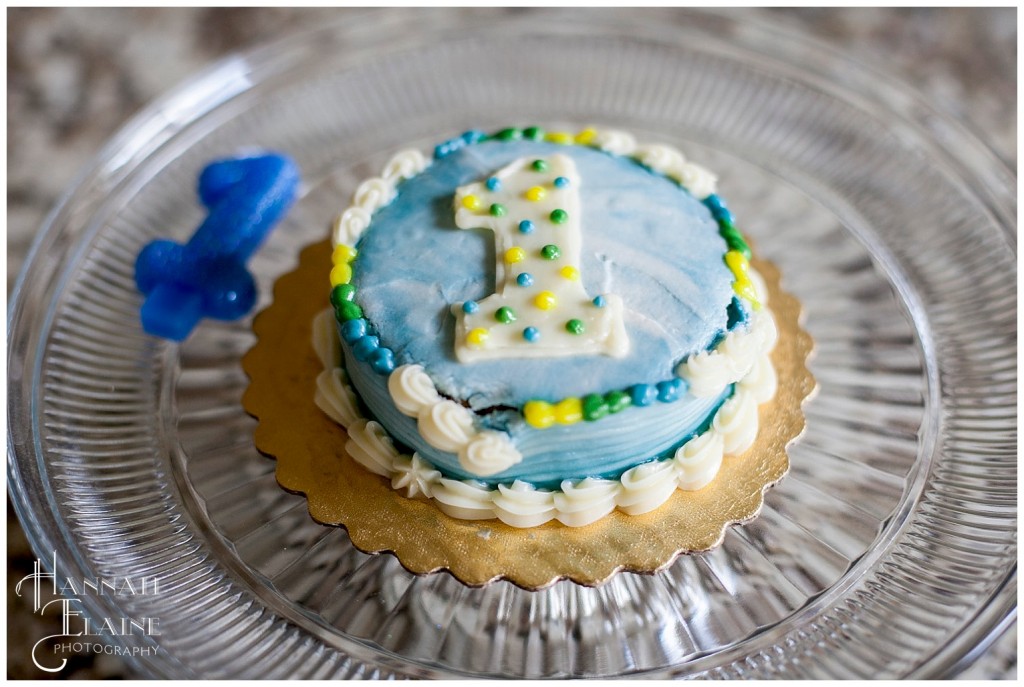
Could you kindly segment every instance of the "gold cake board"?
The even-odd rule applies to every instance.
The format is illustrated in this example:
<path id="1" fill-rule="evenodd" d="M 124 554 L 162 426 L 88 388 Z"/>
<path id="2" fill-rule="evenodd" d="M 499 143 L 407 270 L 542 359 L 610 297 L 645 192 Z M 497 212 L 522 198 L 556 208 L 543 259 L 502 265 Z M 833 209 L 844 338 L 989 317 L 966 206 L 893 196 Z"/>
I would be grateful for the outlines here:
<path id="1" fill-rule="evenodd" d="M 391 488 L 389 481 L 364 469 L 345 452 L 346 432 L 314 404 L 315 379 L 323 367 L 311 343 L 313 317 L 329 306 L 327 278 L 331 263 L 331 245 L 325 241 L 303 249 L 298 268 L 276 281 L 273 304 L 254 318 L 255 345 L 241 361 L 251 381 L 242 401 L 245 410 L 260 421 L 254 435 L 257 450 L 277 460 L 276 479 L 283 488 L 306 496 L 310 515 L 319 523 L 345 527 L 355 547 L 367 553 L 392 552 L 406 569 L 419 575 L 446 569 L 466 585 L 479 586 L 501 577 L 529 590 L 539 589 L 565 577 L 582 585 L 598 585 L 620 570 L 653 573 L 668 566 L 678 555 L 709 550 L 721 543 L 727 526 L 755 518 L 763 503 L 763 491 L 780 480 L 790 468 L 785 447 L 802 433 L 805 423 L 801 405 L 816 387 L 805 362 L 813 346 L 810 336 L 799 327 L 800 303 L 780 289 L 778 271 L 772 264 L 755 258 L 751 264 L 764 277 L 779 335 L 772 357 L 779 381 L 776 397 L 759 408 L 759 432 L 754 446 L 740 456 L 725 456 L 717 478 L 701 491 L 676 491 L 664 505 L 647 514 L 631 517 L 617 510 L 593 524 L 573 529 L 555 521 L 531 529 L 516 529 L 497 520 L 467 521 L 450 518 L 429 501 L 405 498 Z"/>

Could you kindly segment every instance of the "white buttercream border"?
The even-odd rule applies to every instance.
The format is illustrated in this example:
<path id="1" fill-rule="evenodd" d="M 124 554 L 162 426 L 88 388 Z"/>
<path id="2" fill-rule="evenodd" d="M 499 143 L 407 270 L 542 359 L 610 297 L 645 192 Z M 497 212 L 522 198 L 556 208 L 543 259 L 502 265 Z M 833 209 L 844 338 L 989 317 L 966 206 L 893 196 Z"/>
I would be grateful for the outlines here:
<path id="1" fill-rule="evenodd" d="M 324 367 L 317 379 L 316 403 L 322 411 L 349 431 L 346 449 L 361 466 L 390 480 L 393 488 L 406 497 L 435 499 L 439 508 L 451 517 L 470 520 L 495 518 L 515 528 L 535 527 L 554 519 L 570 527 L 584 526 L 603 518 L 616 508 L 632 516 L 659 508 L 676 490 L 697 490 L 709 484 L 718 472 L 724 455 L 740 454 L 752 445 L 758 431 L 758 406 L 775 395 L 776 375 L 769 354 L 776 338 L 759 335 L 760 353 L 737 383 L 734 394 L 717 411 L 710 429 L 681 446 L 672 458 L 648 462 L 628 470 L 617 480 L 587 478 L 577 482 L 564 480 L 559 491 L 539 490 L 521 480 L 492 489 L 477 481 L 447 479 L 416 453 L 410 456 L 400 453 L 382 425 L 361 415 L 355 393 L 341 364 L 340 343 L 333 313 L 327 309 L 314 320 L 314 345 Z M 758 314 L 770 321 L 771 332 L 775 327 L 767 307 Z M 429 391 L 420 387 L 422 403 L 432 401 Z M 724 342 L 709 355 L 726 356 Z M 476 436 L 493 435 L 508 437 L 496 432 L 481 432 Z"/>

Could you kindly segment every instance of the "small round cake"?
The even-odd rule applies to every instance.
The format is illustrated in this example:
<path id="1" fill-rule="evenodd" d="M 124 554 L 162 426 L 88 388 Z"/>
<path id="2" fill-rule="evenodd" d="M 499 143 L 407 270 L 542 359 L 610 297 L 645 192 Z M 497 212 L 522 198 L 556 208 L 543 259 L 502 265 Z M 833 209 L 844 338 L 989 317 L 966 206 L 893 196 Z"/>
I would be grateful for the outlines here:
<path id="1" fill-rule="evenodd" d="M 743 453 L 757 437 L 758 405 L 775 395 L 775 377 L 769 354 L 777 336 L 762 282 L 749 266 L 750 250 L 715 187 L 715 177 L 668 145 L 638 145 L 630 134 L 614 131 L 547 132 L 530 127 L 492 132 L 471 131 L 437 146 L 430 156 L 414 150 L 397 153 L 379 178 L 366 180 L 333 225 L 332 310 L 317 320 L 314 334 L 326 368 L 318 380 L 317 404 L 348 431 L 347 449 L 354 459 L 409 497 L 431 499 L 447 514 L 462 519 L 497 519 L 516 527 L 532 527 L 554 520 L 573 527 L 592 523 L 617 508 L 631 516 L 656 509 L 678 490 L 697 490 L 712 481 L 725 455 Z"/>

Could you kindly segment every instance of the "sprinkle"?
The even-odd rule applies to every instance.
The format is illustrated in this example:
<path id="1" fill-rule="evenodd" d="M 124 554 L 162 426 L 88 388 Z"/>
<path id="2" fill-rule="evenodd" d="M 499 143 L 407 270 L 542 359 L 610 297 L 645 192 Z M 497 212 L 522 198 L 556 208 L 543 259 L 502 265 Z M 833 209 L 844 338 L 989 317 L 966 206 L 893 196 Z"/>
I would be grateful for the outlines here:
<path id="1" fill-rule="evenodd" d="M 537 400 L 531 400 L 526 403 L 523 408 L 523 412 L 524 418 L 529 425 L 538 429 L 544 429 L 553 425 L 555 421 L 555 415 L 553 406 L 548 402 Z"/>
<path id="2" fill-rule="evenodd" d="M 543 291 L 535 297 L 534 302 L 536 307 L 542 310 L 550 310 L 557 306 L 557 299 L 554 293 L 547 291 Z"/>
<path id="3" fill-rule="evenodd" d="M 531 327 L 526 327 L 523 331 L 523 338 L 527 341 L 531 343 L 536 342 L 540 337 L 540 331 L 535 327 L 529 326 Z"/>
<path id="4" fill-rule="evenodd" d="M 454 138 L 437 145 L 434 150 L 434 156 L 438 159 L 442 159 L 466 146 L 466 142 L 463 138 L 459 137 L 458 138 Z"/>
<path id="5" fill-rule="evenodd" d="M 524 129 L 522 133 L 524 138 L 535 141 L 543 139 L 544 135 L 544 131 L 540 127 L 532 126 Z"/>
<path id="6" fill-rule="evenodd" d="M 337 263 L 332 269 L 330 273 L 330 281 L 332 288 L 342 284 L 346 284 L 350 282 L 352 277 L 352 268 L 350 263 Z"/>
<path id="7" fill-rule="evenodd" d="M 492 216 L 498 217 L 502 217 L 506 214 L 506 210 L 505 206 L 499 203 L 495 203 L 490 205 L 489 212 Z"/>
<path id="8" fill-rule="evenodd" d="M 551 132 L 546 135 L 545 139 L 550 142 L 563 145 L 572 144 L 574 139 L 573 134 L 566 132 Z"/>
<path id="9" fill-rule="evenodd" d="M 724 221 L 729 224 L 734 223 L 734 217 L 732 213 L 726 206 L 723 200 L 715 194 L 706 197 L 703 202 L 708 208 L 715 219 L 720 222 Z"/>
<path id="10" fill-rule="evenodd" d="M 598 308 L 603 308 L 606 304 L 606 298 L 602 295 L 598 295 L 592 301 L 594 306 Z"/>
<path id="11" fill-rule="evenodd" d="M 558 423 L 566 425 L 574 424 L 580 421 L 583 417 L 582 403 L 579 398 L 570 397 L 562 400 L 554 406 L 555 419 Z"/>
<path id="12" fill-rule="evenodd" d="M 343 244 L 338 244 L 335 248 L 332 254 L 332 264 L 349 263 L 353 261 L 357 255 L 357 250 L 349 245 Z"/>
<path id="13" fill-rule="evenodd" d="M 578 269 L 572 266 L 568 265 L 561 268 L 559 274 L 564 278 L 568 280 L 575 281 L 579 280 L 579 273 Z"/>
<path id="14" fill-rule="evenodd" d="M 624 391 L 617 390 L 609 392 L 604 396 L 611 414 L 617 413 L 632 405 L 632 399 L 628 393 Z"/>
<path id="15" fill-rule="evenodd" d="M 522 220 L 518 226 L 520 232 L 526 234 L 532 233 L 535 229 L 535 225 L 529 220 Z"/>
<path id="16" fill-rule="evenodd" d="M 355 320 L 363 317 L 363 313 L 359 305 L 351 301 L 344 301 L 335 309 L 335 313 L 338 318 L 343 321 Z"/>
<path id="17" fill-rule="evenodd" d="M 532 286 L 534 280 L 531 274 L 526 272 L 523 272 L 518 275 L 516 279 L 518 285 L 522 287 L 528 287 Z"/>
<path id="18" fill-rule="evenodd" d="M 506 128 L 495 134 L 495 138 L 502 141 L 508 141 L 522 138 L 522 131 L 515 128 Z"/>
<path id="19" fill-rule="evenodd" d="M 479 307 L 476 301 L 471 300 L 467 300 L 462 304 L 462 308 L 463 312 L 468 314 L 472 314 L 478 311 Z"/>
<path id="20" fill-rule="evenodd" d="M 525 258 L 526 254 L 524 249 L 518 246 L 513 246 L 506 251 L 504 257 L 506 263 L 513 264 L 520 262 Z"/>
<path id="21" fill-rule="evenodd" d="M 341 339 L 351 344 L 365 336 L 368 331 L 368 322 L 364 319 L 353 319 L 343 323 L 340 328 Z"/>
<path id="22" fill-rule="evenodd" d="M 745 275 L 741 278 L 739 278 L 733 283 L 733 287 L 736 294 L 750 302 L 756 311 L 761 309 L 761 304 L 754 286 L 752 282 Z"/>
<path id="23" fill-rule="evenodd" d="M 657 398 L 657 390 L 653 385 L 645 384 L 638 384 L 631 387 L 629 391 L 633 405 L 640 407 L 648 406 Z"/>
<path id="24" fill-rule="evenodd" d="M 531 168 L 535 171 L 540 172 L 545 172 L 548 168 L 548 164 L 545 160 L 541 159 L 535 159 L 531 164 Z"/>
<path id="25" fill-rule="evenodd" d="M 597 135 L 597 131 L 592 128 L 586 128 L 577 133 L 575 139 L 576 143 L 583 145 L 587 145 L 591 143 Z"/>
<path id="26" fill-rule="evenodd" d="M 473 195 L 466 195 L 462 200 L 462 205 L 466 208 L 472 211 L 478 210 L 481 206 L 481 202 L 477 196 Z"/>
<path id="27" fill-rule="evenodd" d="M 386 375 L 391 373 L 395 367 L 394 353 L 388 348 L 380 347 L 369 356 L 369 361 L 372 369 L 379 374 Z"/>
<path id="28" fill-rule="evenodd" d="M 541 254 L 544 259 L 550 260 L 554 260 L 560 257 L 561 253 L 559 247 L 553 244 L 549 244 L 542 247 Z"/>
<path id="29" fill-rule="evenodd" d="M 545 189 L 540 186 L 533 186 L 525 192 L 525 197 L 532 202 L 537 202 L 541 200 L 545 197 L 546 193 Z"/>
<path id="30" fill-rule="evenodd" d="M 488 137 L 483 131 L 477 130 L 468 130 L 461 135 L 461 139 L 467 144 L 474 144 L 484 140 Z"/>
<path id="31" fill-rule="evenodd" d="M 370 356 L 379 346 L 379 337 L 367 335 L 356 341 L 352 346 L 352 354 L 359 361 L 364 362 L 368 360 Z"/>
<path id="32" fill-rule="evenodd" d="M 330 297 L 331 304 L 337 308 L 342 302 L 354 300 L 355 288 L 353 285 L 347 283 L 335 286 L 332 291 Z"/>
<path id="33" fill-rule="evenodd" d="M 504 306 L 495 311 L 495 320 L 504 324 L 510 324 L 516 320 L 516 316 L 515 312 L 511 307 Z"/>
<path id="34" fill-rule="evenodd" d="M 576 319 L 572 319 L 567 321 L 565 326 L 567 331 L 575 335 L 579 335 L 583 333 L 585 329 L 585 326 L 582 320 Z"/>
<path id="35" fill-rule="evenodd" d="M 747 275 L 749 267 L 749 261 L 738 251 L 730 250 L 725 253 L 724 260 L 736 279 L 737 280 L 745 279 Z"/>
<path id="36" fill-rule="evenodd" d="M 489 333 L 487 329 L 483 328 L 473 328 L 467 335 L 467 341 L 470 346 L 477 348 L 482 347 L 488 339 Z"/>
<path id="37" fill-rule="evenodd" d="M 500 179 L 496 177 L 490 177 L 486 182 L 486 187 L 492 192 L 500 190 L 502 185 Z"/>
<path id="38" fill-rule="evenodd" d="M 560 176 L 555 179 L 553 183 L 556 188 L 564 188 L 568 186 L 570 182 L 568 178 Z"/>
<path id="39" fill-rule="evenodd" d="M 584 421 L 595 421 L 604 417 L 610 413 L 610 407 L 604 397 L 598 394 L 589 394 L 582 399 L 582 409 Z"/>
<path id="40" fill-rule="evenodd" d="M 678 378 L 673 379 L 660 382 L 656 385 L 657 391 L 657 396 L 658 400 L 664 403 L 669 403 L 678 400 L 682 386 L 682 380 Z"/>
<path id="41" fill-rule="evenodd" d="M 565 223 L 568 219 L 568 214 L 565 210 L 561 209 L 554 209 L 550 214 L 550 220 L 555 224 L 561 224 Z"/>

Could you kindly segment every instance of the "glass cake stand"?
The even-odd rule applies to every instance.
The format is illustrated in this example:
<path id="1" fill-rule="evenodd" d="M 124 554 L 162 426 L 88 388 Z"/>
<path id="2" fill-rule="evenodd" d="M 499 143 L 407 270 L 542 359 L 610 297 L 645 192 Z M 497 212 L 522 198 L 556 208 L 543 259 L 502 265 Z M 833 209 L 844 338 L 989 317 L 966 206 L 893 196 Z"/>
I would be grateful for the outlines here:
<path id="1" fill-rule="evenodd" d="M 851 678 L 945 676 L 956 672 L 1014 619 L 1016 600 L 1016 308 L 1015 177 L 979 142 L 903 87 L 810 40 L 729 16 L 688 11 L 631 24 L 551 11 L 547 21 L 476 22 L 415 31 L 427 14 L 350 21 L 223 61 L 149 107 L 112 140 L 51 214 L 17 286 L 9 321 L 9 471 L 14 504 L 41 558 L 55 550 L 62 576 L 157 578 L 159 594 L 84 597 L 94 617 L 158 617 L 161 635 L 124 637 L 127 646 L 160 647 L 157 653 L 133 659 L 141 673 L 160 677 L 667 676 Z M 792 472 L 769 493 L 759 519 L 729 531 L 720 549 L 682 558 L 658 575 L 619 574 L 599 589 L 562 582 L 536 593 L 502 582 L 472 590 L 445 573 L 416 578 L 389 555 L 367 555 L 353 549 L 344 530 L 313 523 L 303 497 L 285 492 L 274 481 L 274 463 L 253 449 L 253 421 L 239 405 L 247 381 L 238 362 L 254 341 L 249 322 L 205 323 L 180 347 L 141 334 L 131 265 L 138 250 L 157 235 L 185 240 L 202 219 L 193 190 L 204 161 L 251 146 L 281 149 L 298 159 L 304 175 L 303 199 L 252 262 L 266 307 L 276 278 L 294 267 L 300 247 L 319 240 L 360 179 L 375 174 L 392 151 L 409 145 L 425 147 L 470 127 L 493 128 L 508 124 L 623 126 L 645 140 L 673 143 L 720 174 L 720 188 L 760 253 L 781 267 L 784 287 L 802 300 L 816 351 L 810 365 L 821 389 L 807 405 L 808 432 L 791 450 Z"/>

